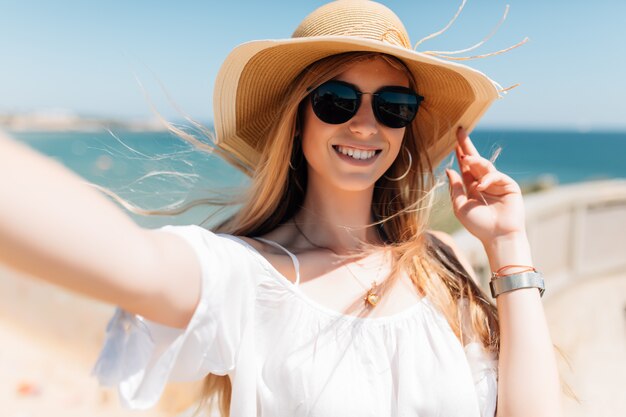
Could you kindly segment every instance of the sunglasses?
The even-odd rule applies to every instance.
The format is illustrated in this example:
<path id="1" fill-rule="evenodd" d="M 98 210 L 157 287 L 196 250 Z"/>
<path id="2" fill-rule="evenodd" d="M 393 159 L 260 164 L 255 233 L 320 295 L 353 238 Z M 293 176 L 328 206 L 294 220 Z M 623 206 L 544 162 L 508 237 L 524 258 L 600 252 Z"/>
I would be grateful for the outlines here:
<path id="1" fill-rule="evenodd" d="M 361 95 L 366 94 L 372 94 L 372 107 L 376 120 L 380 123 L 391 128 L 402 128 L 414 121 L 419 105 L 425 99 L 409 88 L 398 86 L 386 86 L 373 93 L 365 93 L 360 91 L 354 86 L 343 81 L 331 80 L 312 90 L 310 94 L 313 111 L 320 120 L 329 124 L 341 124 L 350 120 L 357 112 L 361 103 Z"/>

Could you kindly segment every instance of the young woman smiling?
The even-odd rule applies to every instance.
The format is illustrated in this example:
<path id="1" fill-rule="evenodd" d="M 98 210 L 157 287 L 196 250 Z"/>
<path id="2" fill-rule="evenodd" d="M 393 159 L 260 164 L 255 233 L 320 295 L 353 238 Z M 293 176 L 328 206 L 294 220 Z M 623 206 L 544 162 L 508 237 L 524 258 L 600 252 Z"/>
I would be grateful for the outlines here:
<path id="1" fill-rule="evenodd" d="M 391 415 L 495 416 L 561 416 L 559 383 L 552 346 L 541 303 L 543 280 L 533 266 L 525 233 L 522 197 L 518 185 L 477 152 L 467 134 L 499 93 L 498 86 L 479 72 L 414 51 L 400 20 L 388 8 L 370 1 L 340 0 L 323 6 L 305 18 L 289 40 L 248 42 L 235 49 L 226 60 L 216 82 L 215 105 L 216 151 L 252 177 L 250 188 L 237 212 L 212 231 L 193 225 L 144 230 L 62 167 L 8 139 L 2 140 L 0 192 L 8 197 L 0 216 L 0 260 L 64 287 L 120 306 L 107 329 L 107 340 L 94 371 L 103 384 L 117 385 L 124 405 L 147 409 L 157 401 L 169 379 L 205 379 L 204 403 L 218 400 L 222 414 L 238 417 L 268 416 Z M 493 304 L 473 281 L 473 272 L 448 235 L 426 228 L 433 191 L 439 183 L 432 169 L 453 149 L 462 172 L 447 170 L 453 207 L 461 223 L 483 243 L 495 276 L 492 285 Z M 39 189 L 43 181 L 50 196 L 64 195 L 63 201 L 22 190 Z"/>

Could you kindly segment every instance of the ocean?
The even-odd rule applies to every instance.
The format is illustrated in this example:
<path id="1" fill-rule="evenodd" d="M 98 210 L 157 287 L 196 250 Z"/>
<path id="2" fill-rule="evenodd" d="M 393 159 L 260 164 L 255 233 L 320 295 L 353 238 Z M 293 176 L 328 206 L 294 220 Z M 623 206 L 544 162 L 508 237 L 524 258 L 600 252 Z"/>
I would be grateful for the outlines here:
<path id="1" fill-rule="evenodd" d="M 228 190 L 247 186 L 246 176 L 216 156 L 197 151 L 184 141 L 167 132 L 104 131 L 100 132 L 12 132 L 14 136 L 39 151 L 59 161 L 88 181 L 110 188 L 133 203 L 145 207 L 160 207 L 188 199 L 206 196 L 209 191 L 221 188 Z M 535 131 L 476 130 L 472 135 L 472 139 L 480 153 L 488 157 L 499 147 L 501 152 L 496 161 L 496 167 L 523 185 L 539 181 L 561 184 L 611 178 L 626 178 L 626 132 L 618 133 Z M 138 223 L 150 227 L 174 223 L 200 222 L 214 211 L 214 207 L 196 207 L 184 215 L 149 218 L 131 215 Z"/>

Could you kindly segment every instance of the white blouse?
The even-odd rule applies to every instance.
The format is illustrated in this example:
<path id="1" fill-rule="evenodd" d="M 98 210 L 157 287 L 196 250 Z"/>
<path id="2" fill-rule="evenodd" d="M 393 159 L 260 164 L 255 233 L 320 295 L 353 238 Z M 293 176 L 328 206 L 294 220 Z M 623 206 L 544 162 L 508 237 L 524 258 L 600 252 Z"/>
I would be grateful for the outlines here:
<path id="1" fill-rule="evenodd" d="M 252 246 L 233 236 L 215 234 L 198 226 L 166 226 L 156 231 L 174 233 L 185 239 L 194 250 L 201 264 L 202 276 L 201 299 L 186 329 L 169 328 L 118 308 L 108 325 L 104 347 L 93 371 L 102 385 L 117 386 L 122 404 L 127 408 L 144 409 L 153 406 L 161 395 L 167 382 L 199 380 L 209 373 L 229 376 L 232 384 L 231 417 L 280 416 L 306 416 L 313 417 L 346 416 L 432 416 L 494 417 L 497 389 L 497 358 L 475 342 L 462 346 L 437 308 L 426 298 L 398 314 L 375 318 L 361 318 L 336 312 L 310 299 L 293 283 L 283 276 Z"/>

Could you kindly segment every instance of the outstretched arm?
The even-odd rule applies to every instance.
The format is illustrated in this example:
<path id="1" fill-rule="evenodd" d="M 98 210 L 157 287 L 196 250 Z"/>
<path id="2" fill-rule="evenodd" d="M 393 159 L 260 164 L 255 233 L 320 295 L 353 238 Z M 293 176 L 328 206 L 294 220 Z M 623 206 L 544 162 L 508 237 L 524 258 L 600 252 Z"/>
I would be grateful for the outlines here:
<path id="1" fill-rule="evenodd" d="M 554 352 L 539 292 L 536 288 L 527 288 L 504 293 L 498 296 L 496 301 L 500 326 L 500 340 L 497 413 L 499 417 L 545 416 L 556 417 L 562 416 L 560 385 Z M 508 265 L 533 265 L 528 241 L 525 231 L 524 209 L 520 188 L 511 178 L 496 170 L 492 163 L 479 155 L 465 131 L 460 128 L 458 134 L 457 156 L 461 174 L 453 170 L 446 170 L 450 183 L 451 199 L 456 216 L 465 227 L 482 242 L 488 256 L 492 272 Z M 506 273 L 514 273 L 516 269 L 509 269 Z"/>
<path id="2" fill-rule="evenodd" d="M 116 305 L 154 321 L 183 328 L 190 319 L 199 298 L 200 266 L 191 249 L 180 237 L 167 233 L 156 233 L 139 227 L 117 207 L 79 177 L 52 159 L 44 156 L 0 133 L 0 263 L 87 296 Z"/>

